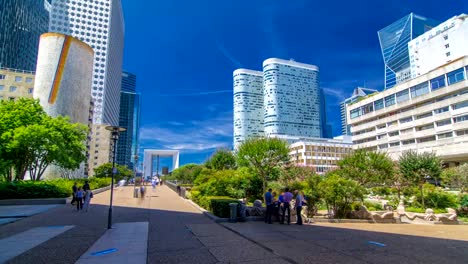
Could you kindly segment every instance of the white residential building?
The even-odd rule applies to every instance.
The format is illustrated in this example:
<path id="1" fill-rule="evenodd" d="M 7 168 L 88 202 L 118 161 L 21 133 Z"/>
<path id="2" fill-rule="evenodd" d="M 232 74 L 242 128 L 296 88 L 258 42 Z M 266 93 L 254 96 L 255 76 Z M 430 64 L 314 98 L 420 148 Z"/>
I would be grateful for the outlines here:
<path id="1" fill-rule="evenodd" d="M 412 40 L 408 44 L 411 68 L 411 74 L 412 78 L 422 75 L 440 66 L 448 63 L 456 59 L 464 56 L 468 56 L 468 15 L 464 14 L 461 14 L 446 21 L 426 32 L 420 36 Z"/>
<path id="2" fill-rule="evenodd" d="M 264 60 L 263 64 L 264 124 L 266 137 L 272 137 L 283 135 L 305 137 L 324 137 L 326 126 L 324 100 L 323 93 L 319 86 L 319 68 L 313 65 L 274 58 Z"/>
<path id="3" fill-rule="evenodd" d="M 94 106 L 93 123 L 119 125 L 119 109 L 122 65 L 124 38 L 124 22 L 121 3 L 121 0 L 92 0 L 88 1 L 76 0 L 53 0 L 49 25 L 49 31 L 70 35 L 79 39 L 92 47 L 95 53 L 93 74 L 92 95 L 95 104 Z"/>
<path id="4" fill-rule="evenodd" d="M 434 152 L 446 162 L 455 164 L 468 161 L 468 82 L 467 77 L 468 55 L 457 59 L 408 81 L 397 85 L 392 88 L 376 94 L 353 104 L 348 104 L 348 122 L 351 126 L 352 138 L 355 148 L 363 148 L 388 152 L 393 159 L 398 159 L 402 152 L 409 150 L 416 150 L 420 152 Z"/>
<path id="5" fill-rule="evenodd" d="M 264 135 L 263 119 L 263 72 L 244 69 L 238 69 L 233 72 L 233 86 L 234 108 L 233 115 L 234 113 L 234 148 L 237 149 L 239 145 L 249 137 L 262 136 Z"/>

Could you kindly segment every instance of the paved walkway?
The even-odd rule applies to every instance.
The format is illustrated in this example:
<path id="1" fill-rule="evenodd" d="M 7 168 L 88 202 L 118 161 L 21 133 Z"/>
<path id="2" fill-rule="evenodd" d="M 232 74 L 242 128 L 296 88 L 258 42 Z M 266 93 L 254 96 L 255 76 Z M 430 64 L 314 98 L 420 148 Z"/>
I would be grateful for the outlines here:
<path id="1" fill-rule="evenodd" d="M 116 230 L 123 226 L 131 226 L 134 222 L 146 223 L 147 228 L 140 229 L 141 242 L 147 240 L 146 257 L 144 251 L 134 251 L 139 259 L 146 259 L 147 263 L 336 263 L 465 263 L 468 258 L 468 226 L 441 226 L 357 224 L 316 224 L 300 226 L 290 225 L 269 225 L 257 222 L 218 225 L 201 214 L 199 210 L 179 197 L 171 190 L 165 186 L 159 187 L 153 192 L 150 185 L 145 198 L 133 198 L 133 186 L 115 190 L 113 217 Z M 61 205 L 46 212 L 26 218 L 16 222 L 0 226 L 0 239 L 7 239 L 37 227 L 58 226 L 75 226 L 68 230 L 11 259 L 8 263 L 74 263 L 79 260 L 88 263 L 93 252 L 106 251 L 106 258 L 112 258 L 114 252 L 105 250 L 120 247 L 119 236 L 128 237 L 127 233 L 107 233 L 107 219 L 109 192 L 95 195 L 89 213 L 78 212 L 70 205 Z M 123 263 L 128 262 L 126 252 L 119 251 L 124 257 L 118 259 Z M 0 244 L 0 249 L 6 245 Z"/>

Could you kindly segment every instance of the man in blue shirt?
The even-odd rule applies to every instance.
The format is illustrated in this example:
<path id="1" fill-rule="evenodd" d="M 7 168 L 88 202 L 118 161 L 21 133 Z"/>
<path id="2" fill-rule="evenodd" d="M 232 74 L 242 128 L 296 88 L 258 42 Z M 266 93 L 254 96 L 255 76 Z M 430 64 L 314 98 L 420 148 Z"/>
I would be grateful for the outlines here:
<path id="1" fill-rule="evenodd" d="M 265 193 L 264 198 L 266 206 L 265 220 L 265 223 L 271 224 L 272 209 L 273 203 L 272 190 L 271 188 Z"/>

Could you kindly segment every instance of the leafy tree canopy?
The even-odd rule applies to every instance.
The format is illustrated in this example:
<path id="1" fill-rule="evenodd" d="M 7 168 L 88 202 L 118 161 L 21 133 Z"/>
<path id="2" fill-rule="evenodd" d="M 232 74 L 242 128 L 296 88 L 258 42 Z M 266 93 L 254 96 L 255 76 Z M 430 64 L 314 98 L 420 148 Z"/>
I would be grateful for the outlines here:
<path id="1" fill-rule="evenodd" d="M 220 170 L 235 169 L 236 167 L 236 162 L 235 157 L 232 152 L 226 149 L 218 149 L 205 163 L 205 167 L 209 168 L 210 169 Z"/>
<path id="2" fill-rule="evenodd" d="M 187 164 L 178 168 L 173 171 L 172 172 L 170 177 L 167 178 L 172 179 L 174 179 L 182 182 L 183 183 L 194 183 L 194 182 L 197 178 L 204 167 L 202 165 L 196 164 Z"/>
<path id="3" fill-rule="evenodd" d="M 112 163 L 105 163 L 94 169 L 94 177 L 101 178 L 102 178 L 112 177 Z M 126 166 L 116 164 L 117 172 L 115 175 L 115 180 L 118 181 L 125 178 L 129 178 L 133 176 L 133 172 Z"/>

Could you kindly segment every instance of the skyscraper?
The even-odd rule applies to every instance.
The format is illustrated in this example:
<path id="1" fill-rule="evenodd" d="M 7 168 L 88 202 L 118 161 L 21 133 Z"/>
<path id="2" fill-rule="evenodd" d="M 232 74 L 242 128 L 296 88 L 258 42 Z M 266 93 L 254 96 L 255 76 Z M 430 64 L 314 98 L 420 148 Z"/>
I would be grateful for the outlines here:
<path id="1" fill-rule="evenodd" d="M 50 5 L 47 0 L 0 0 L 0 67 L 6 68 L 10 68 L 29 71 L 36 71 L 36 66 L 39 42 L 40 35 L 48 31 Z"/>
<path id="2" fill-rule="evenodd" d="M 139 94 L 136 93 L 136 75 L 124 71 L 122 74 L 122 84 L 120 101 L 120 111 L 119 126 L 128 129 L 121 133 L 117 145 L 117 163 L 121 165 L 125 165 L 133 169 L 133 155 L 137 154 L 139 125 L 139 109 L 140 105 Z"/>
<path id="3" fill-rule="evenodd" d="M 401 82 L 405 81 L 411 78 L 410 63 L 408 48 L 408 42 L 439 24 L 437 21 L 420 16 L 413 13 L 411 13 L 400 19 L 379 31 L 378 30 L 378 35 L 385 66 L 385 89 L 390 88 Z"/>
<path id="4" fill-rule="evenodd" d="M 353 103 L 357 101 L 358 101 L 359 98 L 362 98 L 370 94 L 378 92 L 377 90 L 368 88 L 358 87 L 353 91 L 353 92 L 352 96 L 346 99 L 342 102 L 340 103 L 341 123 L 342 131 L 341 129 L 342 135 L 351 135 L 350 126 L 347 122 L 347 104 Z"/>
<path id="5" fill-rule="evenodd" d="M 95 51 L 94 62 L 92 96 L 94 103 L 93 123 L 98 124 L 102 124 L 119 125 L 119 109 L 121 81 L 122 63 L 124 39 L 124 25 L 121 0 L 96 0 L 90 1 L 68 0 L 53 0 L 50 18 L 49 31 L 70 35 L 77 38 L 91 46 Z"/>
<path id="6" fill-rule="evenodd" d="M 233 85 L 234 107 L 234 148 L 237 149 L 239 145 L 249 137 L 264 136 L 263 117 L 263 72 L 244 69 L 238 69 L 233 72 Z"/>
<path id="7" fill-rule="evenodd" d="M 264 123 L 265 135 L 269 137 L 285 137 L 289 136 L 298 137 L 322 137 L 326 134 L 323 92 L 321 90 L 319 86 L 319 68 L 313 65 L 273 58 L 263 61 L 263 68 L 264 114 Z"/>

